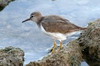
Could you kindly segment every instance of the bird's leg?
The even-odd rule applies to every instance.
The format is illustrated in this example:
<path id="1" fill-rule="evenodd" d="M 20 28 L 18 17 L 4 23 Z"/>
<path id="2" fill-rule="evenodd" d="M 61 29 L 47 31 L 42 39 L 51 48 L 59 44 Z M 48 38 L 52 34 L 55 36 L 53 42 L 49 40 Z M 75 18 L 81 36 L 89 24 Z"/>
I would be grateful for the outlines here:
<path id="1" fill-rule="evenodd" d="M 60 49 L 62 49 L 62 41 L 60 41 Z"/>
<path id="2" fill-rule="evenodd" d="M 62 41 L 60 41 L 60 46 L 57 51 L 58 52 L 62 49 L 63 45 L 62 47 Z"/>
<path id="3" fill-rule="evenodd" d="M 56 41 L 54 41 L 54 45 L 52 49 L 52 53 L 56 52 L 55 51 L 56 46 L 57 48 Z"/>
<path id="4" fill-rule="evenodd" d="M 55 40 L 54 42 L 54 48 L 56 48 L 57 47 L 56 42 Z"/>
<path id="5" fill-rule="evenodd" d="M 54 52 L 54 48 L 52 48 L 52 55 Z"/>

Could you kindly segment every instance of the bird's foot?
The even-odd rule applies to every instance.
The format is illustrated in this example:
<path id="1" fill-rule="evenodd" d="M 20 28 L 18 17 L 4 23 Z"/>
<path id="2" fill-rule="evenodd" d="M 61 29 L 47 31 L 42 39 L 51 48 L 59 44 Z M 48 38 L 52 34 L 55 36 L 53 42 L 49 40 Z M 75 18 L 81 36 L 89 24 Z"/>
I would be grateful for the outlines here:
<path id="1" fill-rule="evenodd" d="M 48 53 L 53 53 L 51 54 L 55 53 L 55 51 L 60 47 L 58 46 L 55 47 L 57 48 L 52 47 L 49 51 Z"/>
<path id="2" fill-rule="evenodd" d="M 52 47 L 49 51 L 48 53 L 50 53 L 55 54 L 53 53 L 58 52 L 64 47 L 57 46 L 56 48 Z"/>
<path id="3" fill-rule="evenodd" d="M 63 48 L 62 43 L 63 42 L 60 42 L 60 46 L 57 46 L 55 41 L 54 40 L 54 45 L 52 49 L 50 49 L 49 53 L 55 54 L 54 53 L 57 51 L 58 52 Z"/>
<path id="4" fill-rule="evenodd" d="M 52 48 L 51 53 L 54 54 L 55 50 L 55 48 Z"/>
<path id="5" fill-rule="evenodd" d="M 57 50 L 57 52 L 61 52 L 59 51 L 64 47 L 59 47 Z"/>

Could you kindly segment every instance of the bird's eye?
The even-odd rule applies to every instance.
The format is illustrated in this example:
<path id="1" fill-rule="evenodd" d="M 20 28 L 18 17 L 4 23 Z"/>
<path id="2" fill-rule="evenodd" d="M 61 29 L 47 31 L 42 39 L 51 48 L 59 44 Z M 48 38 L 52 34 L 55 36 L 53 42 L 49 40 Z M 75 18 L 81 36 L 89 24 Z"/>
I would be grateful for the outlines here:
<path id="1" fill-rule="evenodd" d="M 35 17 L 33 15 L 30 17 Z"/>

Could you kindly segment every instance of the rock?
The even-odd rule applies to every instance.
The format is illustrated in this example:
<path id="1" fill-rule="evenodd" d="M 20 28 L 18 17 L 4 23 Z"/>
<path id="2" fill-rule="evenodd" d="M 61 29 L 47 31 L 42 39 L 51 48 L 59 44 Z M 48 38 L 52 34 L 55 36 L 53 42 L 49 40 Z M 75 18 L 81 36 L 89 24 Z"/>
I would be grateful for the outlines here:
<path id="1" fill-rule="evenodd" d="M 86 62 L 91 66 L 100 66 L 100 19 L 97 20 L 88 24 L 90 25 L 86 28 L 88 29 L 83 32 L 82 33 L 80 37 L 78 39 L 80 47 L 81 45 L 82 50 L 81 50 L 83 54 L 83 60 L 84 58 Z"/>
<path id="2" fill-rule="evenodd" d="M 87 62 L 89 66 L 100 66 L 100 19 L 97 20 L 93 22 L 89 23 L 89 25 L 86 30 L 83 31 L 78 39 L 75 40 L 70 42 L 66 45 L 65 45 L 61 51 L 57 52 L 53 53 L 55 54 L 50 54 L 42 59 L 36 62 L 31 62 L 25 66 L 80 66 L 81 62 L 83 62 L 83 60 Z"/>
<path id="3" fill-rule="evenodd" d="M 37 62 L 31 62 L 25 66 L 80 66 L 80 64 L 82 61 L 82 55 L 79 44 L 77 44 L 76 40 L 73 41 L 69 43 L 69 44 L 64 46 L 62 50 L 59 52 L 58 53 L 58 49 L 54 54 L 50 54 L 46 57 L 45 57 L 41 60 Z"/>
<path id="4" fill-rule="evenodd" d="M 0 49 L 0 66 L 23 66 L 24 58 L 24 53 L 20 48 L 16 48 L 9 46 L 11 47 L 7 47 L 3 49 Z"/>
<path id="5" fill-rule="evenodd" d="M 4 7 L 8 5 L 10 2 L 15 1 L 13 0 L 0 0 L 0 11 L 4 9 Z"/>

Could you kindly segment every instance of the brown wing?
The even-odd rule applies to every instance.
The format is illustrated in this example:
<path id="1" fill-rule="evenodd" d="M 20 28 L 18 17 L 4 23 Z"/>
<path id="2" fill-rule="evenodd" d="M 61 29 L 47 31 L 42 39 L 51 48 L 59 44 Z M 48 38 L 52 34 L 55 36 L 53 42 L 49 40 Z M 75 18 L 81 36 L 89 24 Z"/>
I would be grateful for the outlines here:
<path id="1" fill-rule="evenodd" d="M 75 31 L 80 30 L 80 27 L 77 26 L 71 23 L 66 19 L 64 19 L 58 16 L 49 16 L 45 18 L 44 19 L 41 24 L 42 24 L 42 25 L 47 32 L 55 32 L 56 34 L 56 32 L 65 34 L 71 32 Z"/>

